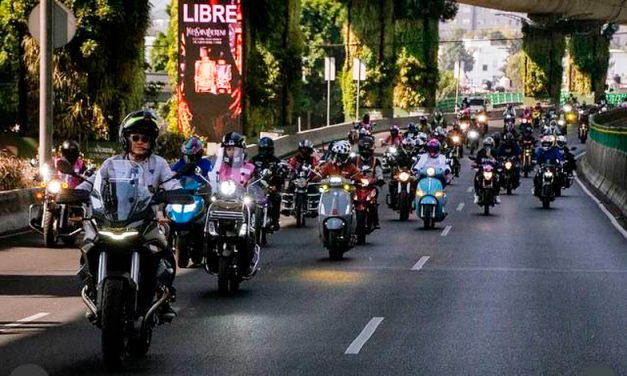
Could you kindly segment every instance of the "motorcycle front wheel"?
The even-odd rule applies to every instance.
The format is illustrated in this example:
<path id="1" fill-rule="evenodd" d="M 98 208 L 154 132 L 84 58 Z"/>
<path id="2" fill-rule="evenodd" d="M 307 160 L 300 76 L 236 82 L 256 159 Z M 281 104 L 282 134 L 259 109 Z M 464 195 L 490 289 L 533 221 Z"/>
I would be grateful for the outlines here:
<path id="1" fill-rule="evenodd" d="M 365 210 L 363 211 L 357 211 L 356 214 L 356 221 L 357 229 L 356 227 L 357 235 L 357 244 L 364 244 L 366 240 L 366 233 L 367 227 L 366 218 L 367 214 Z"/>
<path id="2" fill-rule="evenodd" d="M 240 282 L 237 276 L 233 273 L 232 273 L 230 260 L 223 257 L 220 257 L 218 261 L 219 262 L 218 269 L 218 287 L 219 293 L 223 295 L 227 295 L 235 293 L 239 290 L 239 286 Z"/>
<path id="3" fill-rule="evenodd" d="M 183 237 L 177 232 L 175 235 L 175 253 L 177 261 L 177 266 L 180 268 L 187 268 L 189 261 L 189 240 Z"/>
<path id="4" fill-rule="evenodd" d="M 343 257 L 343 252 L 340 237 L 340 232 L 336 231 L 330 231 L 328 235 L 328 244 L 329 258 L 332 260 L 341 260 Z"/>
<path id="5" fill-rule="evenodd" d="M 407 194 L 405 191 L 401 191 L 398 199 L 400 215 L 400 221 L 407 221 L 409 217 L 409 206 L 407 198 Z"/>
<path id="6" fill-rule="evenodd" d="M 55 215 L 51 211 L 47 210 L 44 212 L 43 227 L 43 233 L 45 246 L 48 248 L 56 247 L 58 236 L 58 221 Z"/>
<path id="7" fill-rule="evenodd" d="M 105 365 L 107 369 L 113 371 L 118 370 L 122 367 L 127 343 L 125 332 L 125 312 L 124 289 L 124 282 L 121 280 L 111 279 L 107 279 L 104 283 L 102 295 L 101 310 L 101 337 L 102 349 Z"/>

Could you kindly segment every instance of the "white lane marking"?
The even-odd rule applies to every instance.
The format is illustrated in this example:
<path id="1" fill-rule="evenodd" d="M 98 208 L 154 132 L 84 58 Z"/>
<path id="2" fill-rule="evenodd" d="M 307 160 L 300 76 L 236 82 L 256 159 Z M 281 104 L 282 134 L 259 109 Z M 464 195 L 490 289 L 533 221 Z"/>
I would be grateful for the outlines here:
<path id="1" fill-rule="evenodd" d="M 452 225 L 447 225 L 442 232 L 441 235 L 443 237 L 447 236 L 450 231 L 451 231 L 452 227 Z"/>
<path id="2" fill-rule="evenodd" d="M 609 219 L 612 224 L 619 232 L 623 237 L 627 239 L 627 231 L 620 225 L 616 219 L 607 209 L 600 200 L 595 197 L 583 184 L 578 177 L 574 177 L 582 189 L 598 206 L 602 211 Z"/>
<path id="3" fill-rule="evenodd" d="M 465 203 L 461 203 L 457 206 L 456 210 L 458 211 L 462 211 L 465 205 Z"/>
<path id="4" fill-rule="evenodd" d="M 429 256 L 422 256 L 418 262 L 410 269 L 413 271 L 417 271 L 422 269 L 422 268 L 430 258 Z"/>
<path id="5" fill-rule="evenodd" d="M 471 186 L 472 187 L 468 187 L 466 191 L 467 192 L 469 193 L 473 191 L 473 187 Z"/>
<path id="6" fill-rule="evenodd" d="M 383 317 L 373 317 L 357 337 L 350 345 L 346 350 L 344 354 L 358 354 L 364 345 L 374 333 L 377 328 L 383 320 Z"/>
<path id="7" fill-rule="evenodd" d="M 5 329 L 18 327 L 29 322 L 31 322 L 39 319 L 46 316 L 50 315 L 50 313 L 42 312 L 41 312 L 34 315 L 18 320 L 15 322 L 7 324 L 0 326 L 0 330 Z"/>

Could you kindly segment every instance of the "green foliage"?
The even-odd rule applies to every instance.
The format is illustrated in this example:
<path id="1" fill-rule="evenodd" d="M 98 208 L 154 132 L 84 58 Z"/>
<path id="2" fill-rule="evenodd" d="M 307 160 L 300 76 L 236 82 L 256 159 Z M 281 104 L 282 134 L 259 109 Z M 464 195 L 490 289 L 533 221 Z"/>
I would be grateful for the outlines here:
<path id="1" fill-rule="evenodd" d="M 523 25 L 523 32 L 524 36 L 523 43 L 523 49 L 524 53 L 523 62 L 523 88 L 525 96 L 537 98 L 545 98 L 552 99 L 556 104 L 558 102 L 561 89 L 562 73 L 562 60 L 565 49 L 565 38 L 563 34 L 557 30 L 546 28 L 537 28 L 527 25 Z"/>
<path id="2" fill-rule="evenodd" d="M 597 97 L 603 92 L 609 64 L 609 48 L 610 40 L 605 36 L 600 33 L 600 25 L 593 25 L 591 31 L 575 33 L 570 36 L 567 44 L 571 60 L 570 69 L 569 91 L 584 94 L 589 94 L 594 91 Z"/>
<path id="3" fill-rule="evenodd" d="M 449 70 L 442 70 L 439 72 L 439 76 L 438 87 L 436 93 L 436 101 L 441 101 L 447 98 L 455 96 L 457 81 L 454 76 L 454 72 Z"/>
<path id="4" fill-rule="evenodd" d="M 425 97 L 423 92 L 419 90 L 421 86 L 421 75 L 425 68 L 424 64 L 419 61 L 415 56 L 410 55 L 407 51 L 403 49 L 398 56 L 397 63 L 397 83 L 394 89 L 394 105 L 406 110 L 412 107 L 422 106 L 425 102 Z"/>
<path id="5" fill-rule="evenodd" d="M 33 186 L 32 178 L 35 174 L 36 170 L 30 166 L 28 160 L 18 158 L 0 151 L 0 191 L 13 190 L 13 189 L 28 188 Z"/>
<path id="6" fill-rule="evenodd" d="M 443 51 L 440 57 L 440 68 L 446 70 L 454 70 L 457 61 L 464 61 L 464 71 L 467 72 L 472 71 L 475 61 L 474 57 L 466 50 L 463 42 L 459 42 L 451 42 L 443 45 Z"/>
<path id="7" fill-rule="evenodd" d="M 518 53 L 509 56 L 505 70 L 505 74 L 511 81 L 513 91 L 518 91 L 522 89 L 523 85 L 522 66 L 524 61 L 524 57 L 523 53 L 519 51 Z"/>
<path id="8" fill-rule="evenodd" d="M 171 33 L 166 34 L 159 32 L 156 37 L 151 52 L 151 69 L 156 72 L 165 71 L 168 63 L 168 47 L 171 42 L 168 37 L 170 37 Z"/>
<path id="9" fill-rule="evenodd" d="M 157 155 L 161 156 L 167 160 L 170 161 L 180 158 L 181 146 L 185 140 L 185 135 L 178 132 L 165 132 L 159 136 L 156 143 L 155 152 Z"/>
<path id="10" fill-rule="evenodd" d="M 441 21 L 443 22 L 454 18 L 457 13 L 458 5 L 456 1 L 452 0 L 398 0 L 394 2 L 395 6 L 395 13 L 397 18 L 412 19 L 420 19 L 427 18 Z"/>

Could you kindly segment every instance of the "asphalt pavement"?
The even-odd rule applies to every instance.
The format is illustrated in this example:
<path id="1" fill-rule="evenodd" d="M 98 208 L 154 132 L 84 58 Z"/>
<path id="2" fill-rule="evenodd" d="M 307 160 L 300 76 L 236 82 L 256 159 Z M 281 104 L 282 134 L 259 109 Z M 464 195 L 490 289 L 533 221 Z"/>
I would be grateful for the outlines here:
<path id="1" fill-rule="evenodd" d="M 309 220 L 306 228 L 296 228 L 294 220 L 283 217 L 281 231 L 272 235 L 262 254 L 262 270 L 251 280 L 243 283 L 241 292 L 229 298 L 218 295 L 216 279 L 199 269 L 187 269 L 176 277 L 178 318 L 171 324 L 156 328 L 151 349 L 145 358 L 128 360 L 125 373 L 131 375 L 252 375 L 341 375 L 446 375 L 627 374 L 627 241 L 577 182 L 546 211 L 531 193 L 532 181 L 530 177 L 510 196 L 502 195 L 502 202 L 487 216 L 473 203 L 472 180 L 474 173 L 465 159 L 461 176 L 448 187 L 448 217 L 432 230 L 424 230 L 414 214 L 404 223 L 383 202 L 380 208 L 382 228 L 369 236 L 366 244 L 349 251 L 343 261 L 330 261 L 319 239 L 315 220 Z M 85 320 L 76 271 L 79 251 L 70 249 L 44 249 L 39 235 L 31 234 L 0 240 L 0 375 L 10 374 L 19 365 L 34 364 L 55 375 L 104 374 L 100 351 L 100 332 Z"/>

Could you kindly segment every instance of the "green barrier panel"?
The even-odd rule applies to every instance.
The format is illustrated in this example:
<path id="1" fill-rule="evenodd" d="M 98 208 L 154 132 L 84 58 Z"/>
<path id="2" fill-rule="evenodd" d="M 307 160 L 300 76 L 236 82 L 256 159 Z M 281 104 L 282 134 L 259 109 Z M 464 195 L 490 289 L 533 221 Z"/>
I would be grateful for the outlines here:
<path id="1" fill-rule="evenodd" d="M 610 127 L 601 125 L 591 121 L 589 135 L 592 140 L 607 147 L 619 150 L 627 154 L 627 127 Z"/>

